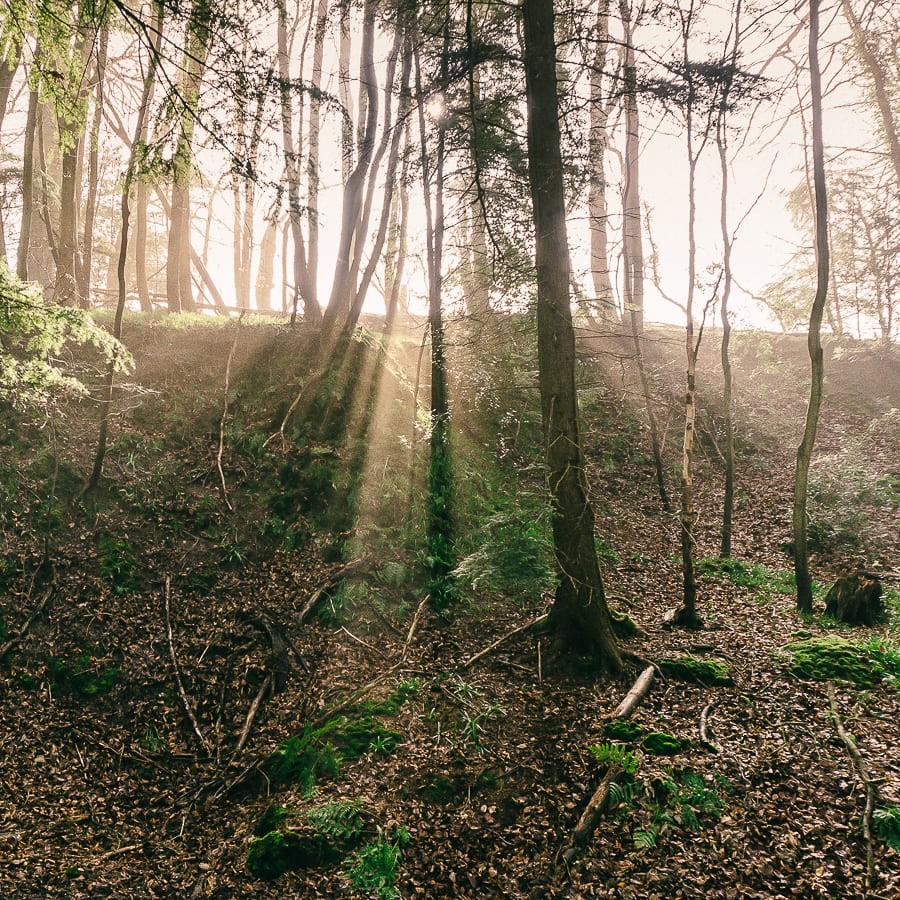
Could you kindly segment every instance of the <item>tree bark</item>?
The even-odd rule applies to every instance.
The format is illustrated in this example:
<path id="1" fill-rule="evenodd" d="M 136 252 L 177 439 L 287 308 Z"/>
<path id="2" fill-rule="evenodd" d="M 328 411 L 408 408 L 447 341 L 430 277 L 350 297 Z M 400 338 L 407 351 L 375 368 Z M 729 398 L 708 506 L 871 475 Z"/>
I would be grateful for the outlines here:
<path id="1" fill-rule="evenodd" d="M 814 180 L 817 278 L 817 288 L 811 310 L 807 343 L 811 366 L 811 386 L 803 436 L 797 451 L 793 508 L 794 561 L 798 610 L 808 613 L 812 611 L 812 582 L 809 570 L 807 519 L 808 474 L 815 441 L 822 396 L 824 373 L 823 351 L 821 341 L 821 328 L 828 286 L 830 259 L 828 236 L 828 208 L 825 175 L 821 76 L 818 57 L 819 15 L 819 0 L 810 0 L 809 51 L 812 115 L 813 176 Z"/>
<path id="2" fill-rule="evenodd" d="M 29 279 L 28 260 L 31 237 L 34 206 L 34 172 L 35 138 L 38 125 L 38 90 L 29 90 L 29 98 L 24 138 L 22 191 L 23 195 L 22 214 L 16 264 L 17 275 L 25 282 Z M 34 53 L 40 52 L 38 47 Z"/>
<path id="3" fill-rule="evenodd" d="M 603 76 L 606 63 L 609 38 L 609 14 L 610 0 L 599 0 L 594 38 L 595 50 L 593 65 L 590 74 L 590 121 L 588 139 L 590 175 L 588 203 L 591 271 L 594 290 L 594 302 L 592 308 L 599 309 L 599 318 L 602 325 L 615 324 L 618 320 L 618 312 L 615 302 L 610 274 L 607 227 L 608 219 L 607 187 L 605 165 L 608 136 L 607 132 L 609 111 L 603 92 Z"/>
<path id="4" fill-rule="evenodd" d="M 612 673 L 620 670 L 621 662 L 608 608 L 594 544 L 593 513 L 587 492 L 579 430 L 575 377 L 575 351 L 569 292 L 569 264 L 558 108 L 553 0 L 523 0 L 528 162 L 534 221 L 537 282 L 539 377 L 546 458 L 553 508 L 553 534 L 559 581 L 549 623 L 563 645 L 593 654 L 600 668 Z"/>
<path id="5" fill-rule="evenodd" d="M 640 205 L 639 134 L 640 125 L 637 98 L 636 68 L 631 15 L 630 0 L 621 0 L 620 9 L 624 31 L 624 90 L 626 137 L 623 208 L 623 277 L 624 309 L 630 323 L 635 356 L 649 428 L 656 480 L 662 506 L 667 512 L 671 507 L 666 487 L 658 422 L 653 406 L 652 385 L 646 367 L 644 352 L 644 261 Z"/>

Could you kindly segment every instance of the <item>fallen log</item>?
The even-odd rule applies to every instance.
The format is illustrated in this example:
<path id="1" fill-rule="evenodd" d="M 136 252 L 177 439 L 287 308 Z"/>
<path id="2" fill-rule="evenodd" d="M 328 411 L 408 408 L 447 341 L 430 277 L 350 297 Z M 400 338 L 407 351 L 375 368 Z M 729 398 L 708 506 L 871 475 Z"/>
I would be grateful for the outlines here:
<path id="1" fill-rule="evenodd" d="M 587 843 L 595 830 L 607 806 L 612 785 L 624 775 L 624 771 L 619 765 L 609 764 L 606 773 L 589 801 L 574 830 L 570 844 L 563 854 L 563 858 L 568 864 L 577 854 L 577 847 Z M 632 687 L 617 707 L 612 716 L 613 720 L 625 720 L 630 718 L 636 708 L 646 696 L 655 676 L 655 667 L 651 665 L 644 669 Z"/>

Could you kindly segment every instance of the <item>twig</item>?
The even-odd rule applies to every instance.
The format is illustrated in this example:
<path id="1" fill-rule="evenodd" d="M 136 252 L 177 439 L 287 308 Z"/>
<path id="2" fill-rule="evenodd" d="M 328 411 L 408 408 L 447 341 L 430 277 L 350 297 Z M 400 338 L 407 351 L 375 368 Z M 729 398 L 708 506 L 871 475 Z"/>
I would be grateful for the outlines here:
<path id="1" fill-rule="evenodd" d="M 251 729 L 267 690 L 272 686 L 273 680 L 273 676 L 270 672 L 263 681 L 249 708 L 239 740 L 232 754 L 232 759 L 240 754 L 246 744 Z"/>
<path id="2" fill-rule="evenodd" d="M 422 611 L 430 597 L 427 593 L 420 602 L 413 617 L 409 630 L 407 634 L 403 650 L 401 656 L 401 661 L 405 659 L 418 624 Z"/>
<path id="3" fill-rule="evenodd" d="M 361 570 L 368 562 L 363 558 L 357 558 L 347 563 L 328 576 L 326 580 L 316 589 L 304 605 L 297 617 L 297 624 L 303 624 L 332 589 L 344 578 Z"/>
<path id="4" fill-rule="evenodd" d="M 549 614 L 545 613 L 533 620 L 512 630 L 482 650 L 470 657 L 462 663 L 461 668 L 465 669 L 469 667 L 474 663 L 491 652 L 509 639 L 522 632 L 537 626 L 547 620 Z"/>
<path id="5" fill-rule="evenodd" d="M 38 606 L 24 624 L 17 634 L 4 643 L 0 648 L 0 660 L 2 660 L 13 647 L 20 643 L 28 633 L 33 624 L 42 614 L 48 603 L 53 591 L 52 587 L 47 588 Z"/>
<path id="6" fill-rule="evenodd" d="M 142 849 L 144 845 L 143 843 L 129 845 L 112 850 L 102 854 L 98 857 L 100 860 L 104 860 L 136 850 Z"/>
<path id="7" fill-rule="evenodd" d="M 839 713 L 833 685 L 829 683 L 828 690 L 831 718 L 838 735 L 844 744 L 852 760 L 856 771 L 865 788 L 866 796 L 866 803 L 862 823 L 863 834 L 866 844 L 866 873 L 865 892 L 867 896 L 872 890 L 875 876 L 874 865 L 874 855 L 872 837 L 872 815 L 874 810 L 877 794 L 875 785 L 868 773 L 866 765 L 852 736 L 845 729 Z"/>
<path id="8" fill-rule="evenodd" d="M 312 729 L 320 727 L 328 721 L 348 707 L 356 703 L 378 686 L 403 665 L 402 661 L 395 664 L 383 672 L 370 682 L 352 692 L 341 702 L 325 709 L 314 719 L 309 724 Z"/>
<path id="9" fill-rule="evenodd" d="M 224 394 L 222 415 L 220 419 L 218 452 L 217 453 L 217 467 L 220 480 L 220 486 L 223 499 L 228 510 L 233 512 L 234 508 L 229 500 L 226 482 L 222 464 L 225 424 L 228 411 L 228 397 L 231 367 L 240 331 L 240 327 L 245 311 L 242 310 L 238 319 L 233 340 L 227 360 L 224 381 Z"/>
<path id="10" fill-rule="evenodd" d="M 369 650 L 378 654 L 383 658 L 387 659 L 387 655 L 380 649 L 366 642 L 352 633 L 346 627 L 342 625 L 339 630 L 343 631 L 345 633 L 353 640 Z"/>
<path id="11" fill-rule="evenodd" d="M 170 617 L 170 577 L 166 574 L 165 583 L 165 614 L 170 657 L 172 662 L 177 685 L 182 702 L 189 719 L 201 745 L 207 753 L 211 752 L 209 746 L 200 728 L 187 696 L 181 677 L 174 648 L 173 636 Z"/>

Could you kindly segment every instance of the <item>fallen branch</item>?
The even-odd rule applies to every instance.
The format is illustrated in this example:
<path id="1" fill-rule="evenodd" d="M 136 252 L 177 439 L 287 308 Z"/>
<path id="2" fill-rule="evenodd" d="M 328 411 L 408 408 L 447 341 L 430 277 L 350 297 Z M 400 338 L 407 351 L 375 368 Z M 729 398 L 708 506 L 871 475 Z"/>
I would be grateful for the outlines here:
<path id="1" fill-rule="evenodd" d="M 17 634 L 0 646 L 0 661 L 18 644 L 20 644 L 27 635 L 33 625 L 42 614 L 46 607 L 52 595 L 52 588 L 47 588 L 38 606 L 25 622 Z"/>
<path id="2" fill-rule="evenodd" d="M 572 860 L 576 854 L 576 845 L 583 846 L 588 842 L 596 827 L 607 805 L 611 788 L 616 781 L 625 771 L 619 766 L 614 764 L 610 764 L 600 784 L 588 803 L 579 820 L 573 832 L 571 846 L 564 854 L 564 858 L 568 862 Z"/>
<path id="3" fill-rule="evenodd" d="M 317 717 L 309 722 L 309 727 L 313 730 L 320 727 L 348 707 L 355 704 L 383 682 L 403 665 L 402 660 L 383 672 L 374 679 L 349 694 L 343 701 L 330 707 L 326 707 Z"/>
<path id="4" fill-rule="evenodd" d="M 590 799 L 574 830 L 570 844 L 563 854 L 563 858 L 567 863 L 572 861 L 577 854 L 577 846 L 583 846 L 588 842 L 605 810 L 608 802 L 611 787 L 625 773 L 621 766 L 610 764 L 600 784 Z M 651 665 L 642 671 L 632 687 L 617 707 L 612 716 L 613 720 L 625 720 L 631 717 L 635 709 L 646 696 L 655 677 L 655 667 Z"/>
<path id="5" fill-rule="evenodd" d="M 648 692 L 655 676 L 655 670 L 653 666 L 648 666 L 640 675 L 632 687 L 617 707 L 613 714 L 612 719 L 624 720 L 630 718 L 634 710 L 642 701 Z"/>
<path id="6" fill-rule="evenodd" d="M 868 895 L 872 890 L 875 876 L 874 865 L 874 855 L 872 837 L 872 815 L 875 807 L 877 792 L 875 785 L 868 773 L 867 768 L 853 737 L 844 727 L 838 709 L 833 685 L 829 683 L 828 690 L 831 718 L 838 735 L 845 746 L 851 758 L 856 772 L 864 786 L 866 794 L 866 802 L 862 822 L 863 835 L 866 843 L 866 871 L 865 894 Z"/>
<path id="7" fill-rule="evenodd" d="M 709 702 L 704 708 L 701 713 L 699 725 L 699 731 L 701 743 L 705 746 L 710 748 L 716 752 L 720 751 L 717 744 L 709 738 L 709 717 L 711 712 L 715 705 L 715 702 Z"/>
<path id="8" fill-rule="evenodd" d="M 539 625 L 548 619 L 548 614 L 546 613 L 533 620 L 512 630 L 482 650 L 470 657 L 462 663 L 461 668 L 466 669 L 477 661 L 490 653 L 508 640 L 516 635 Z"/>
<path id="9" fill-rule="evenodd" d="M 165 581 L 165 613 L 167 633 L 170 655 L 181 700 L 194 731 L 198 738 L 203 749 L 209 754 L 210 747 L 200 728 L 197 720 L 187 696 L 181 677 L 174 648 L 173 635 L 170 617 L 170 578 L 167 574 Z"/>
<path id="10" fill-rule="evenodd" d="M 224 432 L 228 409 L 228 395 L 230 383 L 230 371 L 238 340 L 241 322 L 244 316 L 244 310 L 239 316 L 233 340 L 227 360 L 224 379 L 224 388 L 223 411 L 220 419 L 218 452 L 217 453 L 217 467 L 220 480 L 220 487 L 223 500 L 229 511 L 233 512 L 233 506 L 229 500 L 226 482 L 222 464 L 224 445 Z"/>
<path id="11" fill-rule="evenodd" d="M 409 649 L 412 640 L 415 634 L 421 613 L 430 597 L 427 593 L 420 602 L 413 617 L 409 630 L 407 634 L 403 650 L 401 656 L 401 661 L 405 659 Z"/>
<path id="12" fill-rule="evenodd" d="M 297 617 L 297 624 L 303 624 L 341 580 L 362 570 L 369 563 L 363 558 L 359 558 L 350 561 L 329 575 L 326 579 L 313 593 L 304 605 Z"/>
<path id="13" fill-rule="evenodd" d="M 266 693 L 273 684 L 275 677 L 271 672 L 264 679 L 249 708 L 241 734 L 232 756 L 233 759 L 240 754 L 244 748 L 248 739 L 253 723 L 257 715 Z"/>

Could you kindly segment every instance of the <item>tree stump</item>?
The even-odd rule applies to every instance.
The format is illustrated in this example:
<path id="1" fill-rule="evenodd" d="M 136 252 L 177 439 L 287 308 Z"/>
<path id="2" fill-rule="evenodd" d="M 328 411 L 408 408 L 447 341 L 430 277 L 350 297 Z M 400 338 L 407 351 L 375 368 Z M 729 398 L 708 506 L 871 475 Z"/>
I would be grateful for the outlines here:
<path id="1" fill-rule="evenodd" d="M 853 625 L 873 625 L 884 616 L 884 607 L 881 597 L 882 589 L 880 580 L 862 571 L 843 575 L 837 579 L 828 592 L 825 599 L 827 615 L 838 621 Z"/>

